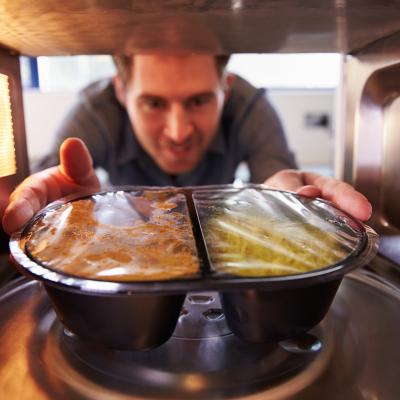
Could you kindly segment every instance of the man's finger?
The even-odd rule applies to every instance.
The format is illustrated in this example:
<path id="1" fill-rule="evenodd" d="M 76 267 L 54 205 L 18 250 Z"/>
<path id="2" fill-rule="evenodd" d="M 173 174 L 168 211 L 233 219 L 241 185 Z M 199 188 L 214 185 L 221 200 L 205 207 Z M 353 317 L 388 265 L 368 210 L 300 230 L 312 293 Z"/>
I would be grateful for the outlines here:
<path id="1" fill-rule="evenodd" d="M 80 139 L 72 138 L 66 140 L 61 147 L 60 152 L 61 163 L 59 167 L 52 167 L 35 174 L 29 177 L 22 182 L 11 195 L 9 203 L 4 212 L 3 221 L 3 228 L 9 234 L 18 229 L 23 225 L 38 211 L 48 203 L 61 197 L 74 193 L 78 193 L 85 190 L 91 190 L 95 191 L 100 188 L 100 184 L 93 168 L 92 158 L 83 142 Z"/>
<path id="2" fill-rule="evenodd" d="M 357 218 L 363 221 L 367 220 L 371 217 L 372 211 L 372 206 L 364 195 L 357 191 L 349 185 L 342 182 L 341 184 L 336 187 L 336 191 L 332 197 L 332 201 L 338 205 L 342 210 L 347 212 Z"/>
<path id="3" fill-rule="evenodd" d="M 323 198 L 333 202 L 344 211 L 363 221 L 365 221 L 369 219 L 372 213 L 372 206 L 364 195 L 357 191 L 350 185 L 342 181 L 336 179 L 325 177 L 318 174 L 305 172 L 303 175 L 305 183 L 313 185 L 319 188 Z"/>
<path id="4" fill-rule="evenodd" d="M 31 202 L 24 198 L 20 198 L 9 205 L 6 209 L 3 216 L 2 223 L 3 228 L 6 233 L 10 235 L 15 231 L 25 224 L 26 222 L 32 218 L 36 211 L 32 206 Z"/>
<path id="5" fill-rule="evenodd" d="M 284 190 L 292 191 L 294 192 L 301 188 L 304 185 L 300 171 L 292 170 L 282 170 L 275 174 L 267 180 L 266 179 L 265 184 L 273 188 Z"/>
<path id="6" fill-rule="evenodd" d="M 83 141 L 77 138 L 67 138 L 60 147 L 60 172 L 68 180 L 78 185 L 93 187 L 99 187 L 99 184 L 97 176 L 93 168 L 93 162 L 90 154 L 86 146 Z"/>
<path id="7" fill-rule="evenodd" d="M 305 185 L 296 190 L 296 194 L 297 193 L 300 195 L 312 198 L 320 197 L 321 195 L 321 191 L 316 186 L 310 185 Z"/>
<path id="8" fill-rule="evenodd" d="M 283 170 L 273 175 L 264 183 L 268 186 L 282 190 L 289 190 L 308 197 L 321 197 L 336 204 L 339 208 L 364 222 L 370 218 L 372 211 L 372 207 L 367 198 L 362 194 L 354 189 L 351 185 L 336 179 L 330 177 L 326 177 L 313 172 L 302 172 L 294 170 Z"/>

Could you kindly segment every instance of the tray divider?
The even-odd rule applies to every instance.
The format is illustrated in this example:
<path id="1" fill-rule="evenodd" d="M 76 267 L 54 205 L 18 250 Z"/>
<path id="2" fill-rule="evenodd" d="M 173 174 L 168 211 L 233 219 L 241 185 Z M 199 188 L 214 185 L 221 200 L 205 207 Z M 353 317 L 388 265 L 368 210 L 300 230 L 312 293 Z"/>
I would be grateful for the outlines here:
<path id="1" fill-rule="evenodd" d="M 200 275 L 203 277 L 209 277 L 215 272 L 212 268 L 210 264 L 208 255 L 198 216 L 192 195 L 192 189 L 185 189 L 183 191 L 186 198 L 188 209 L 189 215 L 191 222 L 193 233 L 199 259 L 200 269 Z"/>

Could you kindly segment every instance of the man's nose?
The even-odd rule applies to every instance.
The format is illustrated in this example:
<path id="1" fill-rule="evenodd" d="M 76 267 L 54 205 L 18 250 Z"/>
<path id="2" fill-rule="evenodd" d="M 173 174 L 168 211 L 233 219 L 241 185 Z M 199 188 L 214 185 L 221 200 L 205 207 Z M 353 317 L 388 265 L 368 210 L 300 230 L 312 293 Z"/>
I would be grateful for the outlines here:
<path id="1" fill-rule="evenodd" d="M 170 139 L 177 143 L 182 143 L 192 134 L 193 130 L 193 125 L 189 115 L 187 111 L 181 104 L 172 104 L 168 113 L 165 126 L 164 134 Z"/>

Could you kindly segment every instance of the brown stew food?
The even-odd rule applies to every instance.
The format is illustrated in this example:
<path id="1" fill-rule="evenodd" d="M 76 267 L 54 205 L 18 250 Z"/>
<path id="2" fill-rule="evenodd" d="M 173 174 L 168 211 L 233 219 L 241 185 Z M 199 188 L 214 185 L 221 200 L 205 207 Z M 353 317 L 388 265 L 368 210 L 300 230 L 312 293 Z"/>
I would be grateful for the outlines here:
<path id="1" fill-rule="evenodd" d="M 108 198 L 96 196 L 67 203 L 54 210 L 48 212 L 34 224 L 25 239 L 26 248 L 34 258 L 43 264 L 57 271 L 85 278 L 118 281 L 132 281 L 163 280 L 192 277 L 198 273 L 199 264 L 189 216 L 187 212 L 176 210 L 184 200 L 182 195 L 161 196 L 150 193 L 138 196 L 128 193 L 120 192 Z"/>

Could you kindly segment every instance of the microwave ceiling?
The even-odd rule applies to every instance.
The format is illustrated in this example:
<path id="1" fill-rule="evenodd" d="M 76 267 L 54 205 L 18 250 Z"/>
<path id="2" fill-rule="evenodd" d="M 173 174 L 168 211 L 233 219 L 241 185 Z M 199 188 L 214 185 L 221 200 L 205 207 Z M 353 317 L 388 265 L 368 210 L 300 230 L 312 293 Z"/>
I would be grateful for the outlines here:
<path id="1" fill-rule="evenodd" d="M 220 53 L 324 52 L 351 53 L 381 38 L 389 36 L 400 30 L 400 0 L 236 0 L 55 0 L 0 0 L 0 45 L 21 54 L 32 56 L 53 55 L 102 54 L 127 53 L 151 51 L 186 50 Z"/>

